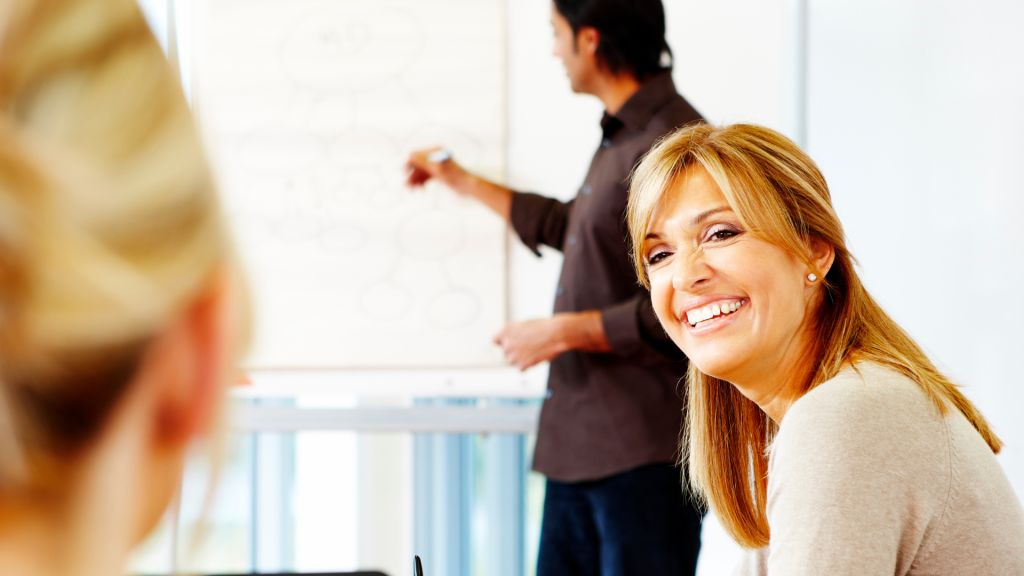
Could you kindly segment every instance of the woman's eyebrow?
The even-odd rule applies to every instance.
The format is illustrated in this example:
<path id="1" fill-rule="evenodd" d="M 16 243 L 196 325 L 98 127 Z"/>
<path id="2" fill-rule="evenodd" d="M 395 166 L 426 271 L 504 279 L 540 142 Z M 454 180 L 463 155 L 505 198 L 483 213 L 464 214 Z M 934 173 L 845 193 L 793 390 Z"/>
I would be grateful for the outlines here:
<path id="1" fill-rule="evenodd" d="M 727 205 L 716 207 L 705 211 L 697 215 L 691 222 L 691 226 L 697 226 L 702 222 L 714 214 L 726 211 L 732 211 L 731 207 Z M 648 232 L 644 239 L 647 240 L 660 240 L 664 238 L 661 233 L 655 231 L 653 232 Z"/>
<path id="2" fill-rule="evenodd" d="M 725 211 L 731 211 L 732 209 L 729 205 L 724 205 L 718 207 L 707 210 L 697 215 L 691 222 L 691 226 L 697 226 L 709 217 L 717 213 Z"/>

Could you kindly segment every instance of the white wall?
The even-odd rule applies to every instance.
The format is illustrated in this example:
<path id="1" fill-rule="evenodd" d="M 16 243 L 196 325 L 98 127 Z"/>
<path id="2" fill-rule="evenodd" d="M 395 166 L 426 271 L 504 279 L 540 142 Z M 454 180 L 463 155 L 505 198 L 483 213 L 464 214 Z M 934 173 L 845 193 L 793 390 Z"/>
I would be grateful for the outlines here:
<path id="1" fill-rule="evenodd" d="M 995 0 L 961 2 L 954 0 L 864 0 L 855 3 L 811 2 L 809 151 L 823 170 L 867 286 L 884 307 L 926 350 L 934 360 L 965 386 L 964 393 L 977 404 L 1007 443 L 1000 460 L 1018 494 L 1024 497 L 1024 428 L 1020 417 L 1024 396 L 1017 359 L 1024 342 L 1024 305 L 1015 293 L 1024 282 L 1024 229 L 1019 222 L 1024 210 L 1024 74 L 1020 59 L 1024 52 L 1024 3 Z"/>
<path id="2" fill-rule="evenodd" d="M 167 42 L 168 0 L 136 0 L 147 21 L 154 35 L 165 51 L 167 48 Z"/>

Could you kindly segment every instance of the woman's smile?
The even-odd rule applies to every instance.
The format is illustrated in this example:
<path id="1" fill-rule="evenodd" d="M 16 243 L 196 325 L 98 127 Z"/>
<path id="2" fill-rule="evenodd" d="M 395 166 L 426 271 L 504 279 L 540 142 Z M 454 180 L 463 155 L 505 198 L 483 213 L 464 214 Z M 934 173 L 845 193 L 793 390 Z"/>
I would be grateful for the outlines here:
<path id="1" fill-rule="evenodd" d="M 683 304 L 682 311 L 678 316 L 681 322 L 685 315 L 685 322 L 682 322 L 693 336 L 702 336 L 717 331 L 733 323 L 739 313 L 743 312 L 750 299 L 738 297 L 729 297 L 713 296 L 694 299 Z"/>

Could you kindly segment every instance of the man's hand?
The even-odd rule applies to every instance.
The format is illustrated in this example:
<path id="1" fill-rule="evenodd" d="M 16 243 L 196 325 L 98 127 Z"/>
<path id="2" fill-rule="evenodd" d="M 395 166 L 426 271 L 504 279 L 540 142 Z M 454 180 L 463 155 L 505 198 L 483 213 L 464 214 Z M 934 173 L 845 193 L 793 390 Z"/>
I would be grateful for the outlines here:
<path id="1" fill-rule="evenodd" d="M 588 311 L 576 313 L 559 313 L 550 318 L 531 320 L 507 324 L 494 338 L 494 342 L 502 347 L 507 361 L 522 371 L 539 363 L 552 360 L 561 354 L 570 350 L 580 350 L 590 352 L 611 352 L 603 327 L 600 311 Z"/>
<path id="2" fill-rule="evenodd" d="M 432 162 L 430 155 L 441 150 L 441 147 L 413 152 L 406 163 L 407 177 L 407 185 L 414 188 L 423 186 L 428 180 L 435 179 L 443 183 L 457 193 L 474 197 L 507 221 L 510 221 L 513 192 L 509 189 L 469 173 L 450 158 L 441 162 Z"/>
<path id="3" fill-rule="evenodd" d="M 447 159 L 441 162 L 431 161 L 430 157 L 433 153 L 441 151 L 440 147 L 416 151 L 409 155 L 406 165 L 407 177 L 406 182 L 409 187 L 422 187 L 428 180 L 435 179 L 445 184 L 456 192 L 463 193 L 467 172 L 452 159 Z"/>
<path id="4" fill-rule="evenodd" d="M 502 347 L 507 361 L 521 370 L 525 370 L 538 363 L 551 360 L 569 349 L 566 344 L 558 319 L 554 318 L 538 319 L 506 324 L 494 339 L 494 343 Z"/>

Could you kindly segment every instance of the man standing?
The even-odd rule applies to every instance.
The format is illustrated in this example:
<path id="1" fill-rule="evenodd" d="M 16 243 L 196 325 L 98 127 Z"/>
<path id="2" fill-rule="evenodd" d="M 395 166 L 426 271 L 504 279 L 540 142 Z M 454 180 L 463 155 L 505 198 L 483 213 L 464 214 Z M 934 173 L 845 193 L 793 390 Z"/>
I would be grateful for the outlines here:
<path id="1" fill-rule="evenodd" d="M 495 337 L 510 363 L 522 369 L 551 360 L 547 399 L 542 408 L 533 468 L 548 477 L 537 574 L 542 576 L 662 574 L 693 575 L 699 548 L 701 513 L 682 492 L 680 469 L 674 466 L 683 408 L 679 383 L 686 370 L 685 358 L 669 340 L 652 310 L 649 294 L 637 284 L 628 252 L 625 213 L 629 172 L 659 137 L 680 126 L 702 118 L 676 91 L 670 73 L 671 54 L 665 39 L 665 14 L 660 0 L 553 0 L 554 54 L 561 58 L 574 92 L 592 94 L 605 104 L 601 142 L 577 198 L 567 203 L 530 193 L 516 192 L 466 172 L 454 161 L 422 150 L 409 157 L 409 183 L 415 187 L 434 177 L 460 193 L 474 197 L 508 220 L 522 241 L 536 253 L 541 243 L 563 251 L 565 256 L 552 317 L 508 324 Z"/>

